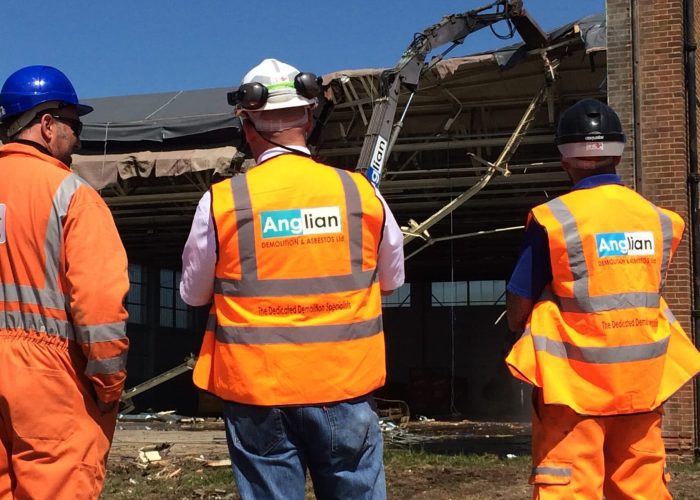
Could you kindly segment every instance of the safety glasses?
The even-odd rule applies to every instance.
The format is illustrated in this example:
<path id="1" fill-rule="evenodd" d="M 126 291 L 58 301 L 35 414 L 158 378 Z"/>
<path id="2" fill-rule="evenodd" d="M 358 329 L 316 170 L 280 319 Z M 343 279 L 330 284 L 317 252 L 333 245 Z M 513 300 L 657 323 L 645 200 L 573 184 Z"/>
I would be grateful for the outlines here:
<path id="1" fill-rule="evenodd" d="M 72 130 L 76 137 L 79 137 L 81 132 L 82 132 L 83 126 L 82 122 L 78 119 L 70 118 L 62 116 L 56 115 L 50 115 L 55 119 L 62 122 L 67 124 Z"/>

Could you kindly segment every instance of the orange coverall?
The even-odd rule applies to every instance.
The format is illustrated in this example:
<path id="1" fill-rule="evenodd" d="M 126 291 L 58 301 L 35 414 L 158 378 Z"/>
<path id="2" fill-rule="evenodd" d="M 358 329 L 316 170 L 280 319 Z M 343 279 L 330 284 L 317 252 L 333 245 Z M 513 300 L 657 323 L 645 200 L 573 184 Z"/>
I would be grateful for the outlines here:
<path id="1" fill-rule="evenodd" d="M 663 500 L 671 498 L 665 485 L 671 476 L 666 472 L 664 444 L 661 433 L 662 408 L 650 412 L 628 415 L 595 417 L 579 415 L 566 405 L 545 405 L 539 390 L 535 387 L 533 394 L 532 441 L 533 464 L 538 464 L 533 468 L 530 483 L 534 485 L 533 498 L 539 500 L 558 500 L 562 498 L 561 486 L 566 485 L 567 498 L 598 499 L 602 490 L 607 500 L 620 500 L 632 498 Z"/>
<path id="2" fill-rule="evenodd" d="M 127 260 L 109 209 L 96 191 L 69 170 L 66 165 L 27 143 L 11 143 L 0 149 L 0 499 L 94 499 L 100 496 L 105 473 L 105 463 L 115 426 L 116 408 L 104 414 L 98 409 L 98 400 L 107 403 L 118 402 L 124 385 L 128 342 L 125 332 L 126 313 L 122 301 L 128 289 Z"/>

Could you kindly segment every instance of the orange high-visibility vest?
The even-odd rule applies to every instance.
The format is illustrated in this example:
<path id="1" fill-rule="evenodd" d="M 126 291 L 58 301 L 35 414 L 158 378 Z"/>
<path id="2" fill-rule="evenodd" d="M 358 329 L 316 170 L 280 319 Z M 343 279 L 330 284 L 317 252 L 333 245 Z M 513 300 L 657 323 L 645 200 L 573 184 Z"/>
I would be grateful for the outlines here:
<path id="1" fill-rule="evenodd" d="M 676 213 L 657 207 L 630 189 L 619 185 L 603 185 L 593 188 L 574 191 L 533 209 L 531 215 L 547 231 L 553 280 L 533 308 L 524 333 L 506 359 L 512 373 L 519 378 L 541 388 L 545 404 L 564 404 L 581 414 L 596 415 L 622 414 L 648 411 L 660 405 L 700 370 L 700 356 L 660 296 L 671 259 L 682 237 L 684 223 Z"/>
<path id="2" fill-rule="evenodd" d="M 60 161 L 26 144 L 10 143 L 0 149 L 0 334 L 25 337 L 35 341 L 43 335 L 62 338 L 71 345 L 78 346 L 82 354 L 75 358 L 77 363 L 84 363 L 84 374 L 92 383 L 99 399 L 105 402 L 119 401 L 126 376 L 125 368 L 128 345 L 126 334 L 127 314 L 122 303 L 128 289 L 128 279 L 126 255 L 109 210 L 98 193 Z"/>
<path id="3" fill-rule="evenodd" d="M 249 172 L 211 186 L 212 210 L 218 239 L 218 256 L 213 304 L 209 323 L 194 373 L 194 384 L 227 400 L 266 406 L 325 403 L 360 397 L 383 385 L 385 378 L 385 359 L 380 290 L 377 278 L 377 255 L 384 224 L 384 209 L 373 188 L 362 175 L 331 168 L 301 156 L 285 154 L 266 161 Z"/>

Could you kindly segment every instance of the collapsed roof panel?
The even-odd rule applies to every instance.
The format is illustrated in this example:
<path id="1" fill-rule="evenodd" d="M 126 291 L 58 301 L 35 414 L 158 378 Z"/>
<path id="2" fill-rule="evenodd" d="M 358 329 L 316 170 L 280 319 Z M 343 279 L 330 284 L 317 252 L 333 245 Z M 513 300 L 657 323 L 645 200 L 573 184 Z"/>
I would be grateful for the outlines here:
<path id="1" fill-rule="evenodd" d="M 90 100 L 96 111 L 88 117 L 83 154 L 73 162 L 81 173 L 103 187 L 102 193 L 113 211 L 129 253 L 140 261 L 177 264 L 196 204 L 216 172 L 225 172 L 226 155 L 236 150 L 230 146 L 207 166 L 194 158 L 208 147 L 206 140 L 217 134 L 218 146 L 234 143 L 232 127 L 237 126 L 225 98 L 227 88 L 196 91 Z M 468 155 L 474 154 L 493 162 L 544 80 L 541 54 L 531 51 L 508 69 L 495 54 L 502 51 L 443 60 L 424 74 L 391 157 L 381 190 L 402 226 L 412 219 L 421 221 L 478 182 L 485 168 Z M 592 30 L 599 29 L 590 39 L 600 41 L 600 28 L 604 31 L 604 16 L 599 16 L 586 25 L 574 22 L 559 30 L 561 64 L 549 98 L 535 116 L 534 123 L 511 162 L 511 177 L 497 176 L 469 202 L 430 230 L 434 238 L 523 224 L 528 208 L 568 189 L 569 181 L 558 165 L 558 156 L 553 143 L 554 124 L 559 112 L 580 97 L 604 97 L 605 53 L 597 55 L 596 43 L 587 42 Z M 354 169 L 378 92 L 381 69 L 346 70 L 325 75 L 326 98 L 333 104 L 316 151 L 322 160 L 339 167 Z M 437 244 L 411 260 L 411 280 L 425 273 L 434 276 L 447 273 L 445 263 L 460 262 L 459 272 L 488 274 L 508 272 L 504 262 L 517 251 L 519 231 L 484 237 L 476 246 L 459 239 L 459 245 Z M 404 109 L 408 94 L 400 95 L 398 114 Z M 209 132 L 209 127 L 227 127 Z"/>
<path id="2" fill-rule="evenodd" d="M 95 111 L 84 118 L 85 126 L 80 139 L 87 142 L 122 141 L 152 141 L 156 142 L 228 128 L 238 130 L 239 125 L 226 101 L 227 88 L 209 89 L 90 99 L 85 102 L 94 107 Z M 605 49 L 605 19 L 601 13 L 568 24 L 549 34 L 551 41 L 556 42 L 570 40 L 576 37 L 580 38 L 587 52 Z M 466 65 L 494 61 L 502 68 L 514 66 L 514 59 L 523 57 L 519 49 L 525 45 L 517 44 L 491 53 L 444 60 L 434 66 L 433 72 L 440 80 L 448 77 Z M 378 76 L 380 69 L 337 71 L 324 76 L 325 83 L 340 77 Z"/>

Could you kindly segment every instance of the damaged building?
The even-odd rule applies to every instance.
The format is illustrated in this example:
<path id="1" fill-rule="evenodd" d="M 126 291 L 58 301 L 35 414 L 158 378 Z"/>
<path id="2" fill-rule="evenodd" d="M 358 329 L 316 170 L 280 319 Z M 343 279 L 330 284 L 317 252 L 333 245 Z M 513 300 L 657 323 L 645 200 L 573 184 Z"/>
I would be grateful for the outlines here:
<path id="1" fill-rule="evenodd" d="M 631 9 L 628 1 L 607 0 L 607 15 L 592 15 L 549 33 L 547 46 L 515 45 L 497 51 L 436 61 L 421 76 L 417 93 L 400 90 L 396 119 L 402 119 L 402 128 L 388 157 L 380 189 L 406 233 L 406 285 L 383 299 L 388 379 L 378 397 L 408 402 L 411 414 L 441 417 L 457 414 L 475 420 L 529 420 L 529 387 L 511 377 L 502 360 L 512 341 L 504 317 L 506 283 L 516 258 L 527 213 L 532 207 L 568 191 L 571 182 L 559 166 L 553 131 L 560 112 L 584 96 L 606 100 L 619 111 L 629 136 L 621 173 L 625 181 L 657 204 L 675 210 L 688 221 L 689 231 L 671 269 L 665 296 L 686 330 L 691 333 L 692 286 L 689 171 L 696 172 L 687 138 L 695 135 L 687 104 L 692 96 L 685 80 L 687 65 L 684 49 L 683 2 L 669 2 L 667 25 L 661 34 L 650 20 L 667 14 L 645 4 Z M 101 193 L 112 211 L 130 259 L 129 334 L 131 345 L 128 387 L 134 386 L 182 364 L 198 351 L 208 312 L 205 308 L 189 308 L 179 299 L 180 255 L 199 199 L 212 182 L 234 175 L 250 166 L 237 149 L 242 131 L 226 101 L 224 88 L 88 100 L 96 111 L 86 117 L 81 149 L 73 168 Z M 316 157 L 330 165 L 353 170 L 357 164 L 384 73 L 379 69 L 355 69 L 324 75 L 325 103 L 316 111 L 323 126 L 314 137 Z M 172 378 L 133 399 L 136 409 L 175 409 L 184 414 L 217 412 L 218 402 L 193 388 L 186 365 Z M 669 450 L 687 453 L 696 445 L 694 388 L 689 384 L 667 404 L 666 435 Z"/>

